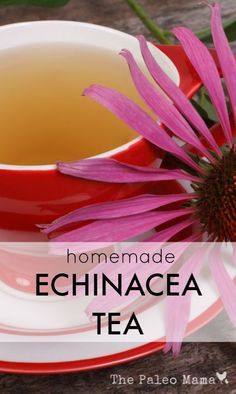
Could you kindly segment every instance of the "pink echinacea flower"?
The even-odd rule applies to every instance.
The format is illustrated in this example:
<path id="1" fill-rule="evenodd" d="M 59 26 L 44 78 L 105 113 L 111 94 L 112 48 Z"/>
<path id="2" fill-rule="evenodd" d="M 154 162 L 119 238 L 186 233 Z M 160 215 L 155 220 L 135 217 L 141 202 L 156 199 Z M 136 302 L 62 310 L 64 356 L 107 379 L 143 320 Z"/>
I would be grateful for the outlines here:
<path id="1" fill-rule="evenodd" d="M 220 75 L 214 60 L 208 49 L 189 29 L 182 27 L 173 29 L 189 60 L 195 69 L 208 93 L 217 114 L 225 142 L 223 146 L 219 146 L 212 132 L 184 94 L 169 78 L 156 62 L 144 38 L 138 38 L 143 59 L 153 79 L 162 89 L 166 95 L 161 94 L 142 72 L 131 53 L 125 49 L 120 52 L 128 64 L 133 82 L 139 94 L 165 127 L 161 126 L 142 109 L 128 98 L 113 89 L 93 84 L 83 93 L 107 108 L 143 137 L 175 159 L 176 167 L 171 169 L 143 167 L 122 163 L 110 158 L 87 159 L 73 162 L 60 162 L 56 165 L 61 173 L 76 177 L 104 182 L 124 183 L 141 182 L 156 182 L 157 186 L 159 181 L 184 180 L 191 186 L 191 192 L 163 195 L 147 194 L 121 200 L 101 203 L 77 209 L 60 218 L 48 225 L 44 225 L 42 231 L 47 234 L 71 224 L 80 224 L 79 228 L 61 234 L 53 240 L 64 242 L 82 241 L 99 242 L 117 242 L 126 240 L 156 228 L 164 223 L 171 222 L 169 227 L 156 233 L 152 240 L 164 242 L 170 241 L 178 233 L 193 226 L 196 232 L 192 239 L 197 241 L 206 240 L 210 242 L 236 242 L 236 150 L 234 142 L 234 126 L 236 119 L 236 62 L 224 32 L 221 19 L 219 3 L 211 5 L 211 28 L 215 48 L 230 101 L 232 116 L 228 112 L 225 95 Z M 190 302 L 187 296 L 173 300 L 168 300 L 166 324 L 167 341 L 165 352 L 171 349 L 175 355 L 179 352 L 189 316 Z M 220 293 L 222 301 L 232 322 L 236 325 L 235 286 L 223 266 L 219 254 L 210 259 L 210 268 Z M 168 334 L 174 330 L 178 333 L 176 343 L 168 342 Z M 190 268 L 197 267 L 192 259 L 183 268 L 187 273 Z M 172 135 L 183 141 L 186 145 L 180 146 Z M 182 323 L 174 311 L 182 311 Z M 81 223 L 88 220 L 92 222 L 81 227 Z M 178 203 L 177 208 L 170 208 L 172 203 Z M 192 153 L 191 146 L 196 153 Z"/>

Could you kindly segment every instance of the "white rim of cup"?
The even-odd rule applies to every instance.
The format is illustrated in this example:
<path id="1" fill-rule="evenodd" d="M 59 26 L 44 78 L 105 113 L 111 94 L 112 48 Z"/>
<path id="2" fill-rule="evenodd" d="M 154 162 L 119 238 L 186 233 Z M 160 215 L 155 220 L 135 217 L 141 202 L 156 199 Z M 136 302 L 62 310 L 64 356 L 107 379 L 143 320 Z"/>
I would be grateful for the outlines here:
<path id="1" fill-rule="evenodd" d="M 141 56 L 136 38 L 124 32 L 104 26 L 81 22 L 71 21 L 50 20 L 46 21 L 42 21 L 24 22 L 5 25 L 0 27 L 0 51 L 6 49 L 28 45 L 37 44 L 59 42 L 65 42 L 98 47 L 111 50 L 118 54 L 122 48 L 127 48 L 131 50 L 139 64 L 145 70 L 146 67 Z M 152 53 L 160 65 L 167 73 L 178 86 L 180 79 L 178 71 L 172 61 L 160 50 L 153 45 L 148 43 Z M 22 165 L 0 164 L 0 170 L 13 170 L 44 171 L 56 169 L 56 164 L 30 165 Z M 108 157 L 127 149 L 142 139 L 142 137 L 138 137 L 125 144 L 106 152 L 100 154 L 92 157 Z M 110 38 L 108 41 L 108 35 Z"/>

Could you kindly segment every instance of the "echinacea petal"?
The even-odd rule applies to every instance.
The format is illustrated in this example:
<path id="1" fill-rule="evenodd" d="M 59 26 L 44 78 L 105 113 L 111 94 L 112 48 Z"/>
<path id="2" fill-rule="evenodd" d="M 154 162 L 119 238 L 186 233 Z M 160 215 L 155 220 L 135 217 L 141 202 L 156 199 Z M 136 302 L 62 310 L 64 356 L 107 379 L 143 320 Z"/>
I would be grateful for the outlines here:
<path id="1" fill-rule="evenodd" d="M 184 208 L 179 210 L 167 211 L 162 211 L 158 212 L 154 211 L 138 214 L 127 217 L 118 218 L 103 220 L 99 220 L 79 228 L 58 236 L 51 241 L 64 242 L 111 242 L 109 243 L 119 242 L 130 239 L 135 236 L 146 232 L 161 224 L 173 219 L 183 216 L 192 214 L 195 210 L 192 208 Z"/>
<path id="2" fill-rule="evenodd" d="M 235 265 L 236 263 L 236 243 L 234 243 L 236 242 L 232 243 L 233 253 L 232 252 L 233 257 L 233 261 Z"/>
<path id="3" fill-rule="evenodd" d="M 195 218 L 189 218 L 187 219 L 169 227 L 166 229 L 159 231 L 155 234 L 153 236 L 149 237 L 148 242 L 166 242 L 172 238 L 174 236 L 179 233 L 183 230 L 193 225 L 198 223 L 198 220 Z"/>
<path id="4" fill-rule="evenodd" d="M 193 254 L 182 266 L 179 271 L 179 283 L 178 288 L 179 296 L 171 296 L 167 297 L 166 304 L 165 314 L 166 336 L 166 340 L 167 342 L 163 350 L 165 354 L 171 349 L 174 356 L 178 355 L 180 351 L 182 342 L 186 331 L 187 324 L 189 320 L 191 301 L 191 293 L 186 293 L 183 297 L 182 293 L 187 282 L 192 273 L 195 277 L 201 269 L 207 249 L 204 245 L 199 249 L 193 253 Z"/>
<path id="5" fill-rule="evenodd" d="M 161 195 L 146 194 L 121 200 L 104 202 L 90 205 L 75 210 L 61 217 L 50 224 L 43 228 L 42 232 L 48 234 L 64 226 L 83 221 L 91 220 L 112 219 L 120 217 L 125 217 L 144 212 L 147 212 L 174 202 L 191 200 L 194 196 L 190 193 L 183 193 L 179 194 Z"/>
<path id="6" fill-rule="evenodd" d="M 101 296 L 94 298 L 85 311 L 90 318 L 94 310 L 98 310 L 104 312 L 108 312 L 115 308 L 119 307 L 128 301 L 132 301 L 140 297 L 138 292 L 131 293 L 127 296 L 122 296 L 115 294 L 110 290 L 105 297 Z M 123 279 L 122 284 L 125 289 L 128 285 L 135 272 L 142 286 L 145 286 L 146 281 L 149 276 L 156 272 L 156 271 L 152 264 L 136 265 L 131 263 L 123 265 Z M 99 274 L 104 273 L 109 276 L 109 278 L 115 282 L 117 274 L 120 273 L 120 267 L 117 263 L 116 265 L 100 264 L 91 271 L 92 274 L 96 273 Z M 168 254 L 168 248 L 175 256 L 175 262 L 177 262 L 189 245 L 185 239 L 182 244 L 171 244 L 164 248 L 164 252 Z M 126 252 L 132 257 L 143 252 L 142 246 L 137 252 L 137 247 L 133 246 L 126 250 L 122 250 L 123 253 Z M 170 264 L 163 262 L 158 268 L 158 273 L 164 275 L 170 268 Z M 156 252 L 157 248 L 157 244 L 153 242 L 151 244 L 147 244 L 145 251 L 151 254 Z"/>
<path id="7" fill-rule="evenodd" d="M 122 120 L 134 130 L 146 139 L 163 150 L 171 153 L 200 173 L 204 172 L 196 162 L 190 158 L 190 156 L 179 146 L 176 143 L 150 116 L 135 103 L 125 96 L 116 90 L 98 85 L 93 85 L 84 90 L 84 95 L 89 96 L 108 109 L 119 118 Z"/>
<path id="8" fill-rule="evenodd" d="M 214 46 L 216 50 L 224 78 L 231 101 L 233 113 L 236 121 L 236 88 L 235 90 L 236 82 L 236 61 L 226 36 L 222 25 L 221 12 L 221 7 L 219 3 L 215 3 L 211 8 L 212 10 L 211 27 Z"/>
<path id="9" fill-rule="evenodd" d="M 157 83 L 163 90 L 172 101 L 179 110 L 186 118 L 198 131 L 206 140 L 208 143 L 219 156 L 221 156 L 221 151 L 204 121 L 197 111 L 188 99 L 181 90 L 180 88 L 175 85 L 175 84 L 162 69 L 156 61 L 148 47 L 146 40 L 142 35 L 138 37 L 143 58 L 148 69 L 153 78 Z"/>
<path id="10" fill-rule="evenodd" d="M 162 243 L 168 242 L 174 234 L 175 232 L 176 225 L 169 226 L 173 229 L 173 231 L 169 238 L 166 235 L 165 240 L 160 241 L 154 239 L 153 236 L 149 236 L 140 243 L 139 242 L 124 250 L 130 254 L 131 262 L 133 261 L 132 256 L 140 254 L 143 250 L 142 242 L 147 243 L 147 247 L 149 253 L 155 253 L 157 246 L 157 242 L 159 243 L 158 247 L 161 247 Z M 187 247 L 189 242 L 194 242 L 199 241 L 200 237 L 199 234 L 194 233 L 189 236 L 181 241 L 181 243 L 177 242 L 171 243 L 167 246 L 164 246 L 168 254 L 168 247 L 170 251 L 175 255 L 177 261 Z M 98 264 L 90 271 L 93 273 L 103 273 L 109 276 L 114 274 L 114 275 L 120 272 L 120 268 L 119 264 L 114 265 L 106 264 Z M 128 264 L 130 265 L 125 265 L 125 270 L 124 274 L 127 275 L 133 271 L 132 264 Z M 189 219 L 187 219 L 180 223 L 184 223 Z M 135 254 L 131 256 L 131 252 Z"/>
<path id="11" fill-rule="evenodd" d="M 233 140 L 226 102 L 224 93 L 221 81 L 217 68 L 213 58 L 208 49 L 193 33 L 190 29 L 183 27 L 173 28 L 173 32 L 180 42 L 190 61 L 199 75 L 204 85 L 208 91 L 211 100 L 215 107 L 217 113 L 225 134 L 225 136 L 230 146 L 233 144 Z"/>
<path id="12" fill-rule="evenodd" d="M 232 279 L 229 276 L 225 268 L 223 263 L 219 245 L 216 245 L 209 255 L 209 263 L 212 274 L 215 281 L 220 294 L 221 300 L 228 315 L 232 323 L 236 328 L 236 310 L 235 306 L 236 294 L 236 286 Z"/>
<path id="13" fill-rule="evenodd" d="M 202 144 L 186 120 L 172 103 L 152 85 L 141 71 L 136 62 L 133 56 L 129 51 L 124 49 L 120 53 L 126 60 L 129 66 L 131 75 L 136 88 L 140 95 L 148 105 L 159 118 L 162 123 L 166 126 L 177 136 L 185 142 L 190 144 L 201 152 L 203 156 L 207 157 L 210 161 L 214 162 L 214 159 L 207 149 Z"/>
<path id="14" fill-rule="evenodd" d="M 201 182 L 201 179 L 197 177 L 180 170 L 173 170 L 138 166 L 120 162 L 114 159 L 108 158 L 98 158 L 96 159 L 86 159 L 73 162 L 57 162 L 57 168 L 61 173 L 80 178 L 104 182 L 119 183 L 131 183 L 155 181 L 176 180 L 187 180 L 195 182 Z"/>

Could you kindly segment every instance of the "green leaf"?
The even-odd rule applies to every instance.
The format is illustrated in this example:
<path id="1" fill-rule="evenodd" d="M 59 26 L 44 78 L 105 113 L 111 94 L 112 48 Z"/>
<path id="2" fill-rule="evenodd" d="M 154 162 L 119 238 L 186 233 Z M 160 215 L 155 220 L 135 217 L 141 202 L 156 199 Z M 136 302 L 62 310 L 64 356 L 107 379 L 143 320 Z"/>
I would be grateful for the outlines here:
<path id="1" fill-rule="evenodd" d="M 192 103 L 193 105 L 197 110 L 201 116 L 205 121 L 208 127 L 210 127 L 214 125 L 214 124 L 218 122 L 218 118 L 214 107 L 211 102 L 211 100 L 205 87 L 202 87 L 197 95 L 192 99 Z"/>
<path id="2" fill-rule="evenodd" d="M 192 99 L 191 101 L 193 105 L 196 109 L 200 115 L 204 120 L 206 123 L 208 127 L 210 127 L 214 125 L 214 123 L 210 118 L 209 120 L 208 114 L 205 108 L 203 107 L 202 106 L 196 99 Z"/>
<path id="3" fill-rule="evenodd" d="M 207 92 L 203 87 L 202 89 L 200 101 L 200 104 L 207 114 L 207 116 L 212 122 L 217 123 L 218 121 L 218 117 L 217 117 L 215 109 L 211 102 L 210 98 Z"/>
<path id="4" fill-rule="evenodd" d="M 0 0 L 0 6 L 7 5 L 31 5 L 35 6 L 52 7 L 58 7 L 63 6 L 69 2 L 71 0 Z"/>
<path id="5" fill-rule="evenodd" d="M 227 20 L 223 23 L 224 29 L 228 39 L 231 42 L 236 41 L 236 16 L 234 16 Z M 196 34 L 203 42 L 207 43 L 211 43 L 213 42 L 212 39 L 211 31 L 208 27 L 207 29 L 204 29 L 196 33 Z"/>

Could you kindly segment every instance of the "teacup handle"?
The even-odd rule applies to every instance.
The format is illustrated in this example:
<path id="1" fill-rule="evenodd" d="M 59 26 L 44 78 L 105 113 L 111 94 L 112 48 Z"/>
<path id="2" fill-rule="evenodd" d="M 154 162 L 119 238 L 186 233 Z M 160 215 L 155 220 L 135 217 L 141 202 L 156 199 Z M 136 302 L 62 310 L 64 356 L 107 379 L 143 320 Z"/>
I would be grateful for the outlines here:
<path id="1" fill-rule="evenodd" d="M 157 48 L 158 48 L 166 54 L 174 64 L 179 72 L 180 78 L 180 87 L 187 97 L 190 98 L 197 92 L 202 85 L 200 78 L 188 59 L 182 47 L 178 45 L 169 45 L 155 44 Z M 217 124 L 211 128 L 213 134 L 218 143 L 221 144 L 225 143 L 225 138 L 220 125 Z M 210 48 L 209 50 L 214 59 L 220 75 L 222 78 L 222 72 L 217 55 L 215 48 Z M 236 127 L 233 128 L 234 135 L 236 135 Z"/>
<path id="2" fill-rule="evenodd" d="M 179 72 L 180 78 L 180 87 L 187 97 L 190 98 L 195 94 L 202 85 L 202 83 L 197 73 L 191 64 L 182 47 L 178 45 L 170 45 L 156 44 L 154 45 L 167 55 L 174 64 Z M 215 61 L 219 72 L 221 77 L 222 74 L 215 48 L 210 48 L 209 50 Z"/>
<path id="3" fill-rule="evenodd" d="M 167 55 L 174 64 L 179 72 L 180 78 L 180 87 L 187 97 L 190 98 L 197 92 L 202 85 L 202 83 L 197 73 L 194 69 L 187 57 L 182 47 L 178 45 L 168 45 L 156 44 L 157 48 L 158 48 Z"/>

